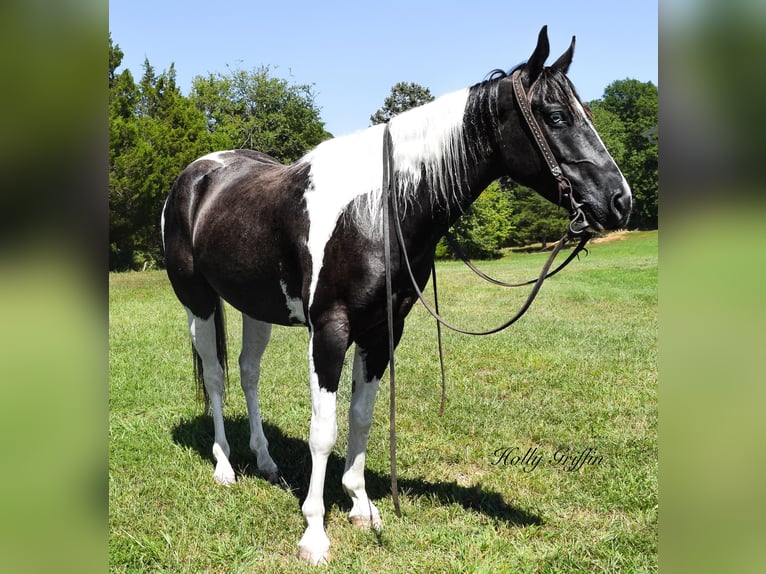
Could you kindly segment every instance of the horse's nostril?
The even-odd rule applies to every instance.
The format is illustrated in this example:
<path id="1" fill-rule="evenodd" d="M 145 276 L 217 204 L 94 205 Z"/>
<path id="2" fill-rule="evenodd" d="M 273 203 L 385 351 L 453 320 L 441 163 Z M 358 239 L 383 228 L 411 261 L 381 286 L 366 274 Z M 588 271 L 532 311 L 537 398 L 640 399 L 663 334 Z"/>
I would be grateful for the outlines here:
<path id="1" fill-rule="evenodd" d="M 611 202 L 611 208 L 613 216 L 620 222 L 626 220 L 630 213 L 632 205 L 632 197 L 630 191 L 623 189 L 613 195 Z"/>

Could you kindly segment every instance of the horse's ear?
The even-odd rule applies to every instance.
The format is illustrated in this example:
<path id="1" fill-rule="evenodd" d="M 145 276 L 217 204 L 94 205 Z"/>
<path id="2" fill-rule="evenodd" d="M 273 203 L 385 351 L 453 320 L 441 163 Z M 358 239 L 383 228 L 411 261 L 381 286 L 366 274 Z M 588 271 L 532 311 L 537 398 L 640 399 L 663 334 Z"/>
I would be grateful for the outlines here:
<path id="1" fill-rule="evenodd" d="M 545 62 L 549 54 L 550 48 L 547 33 L 547 25 L 543 26 L 538 36 L 538 40 L 537 45 L 533 53 L 527 63 L 527 74 L 528 72 L 530 82 L 534 81 L 542 71 Z"/>
<path id="2" fill-rule="evenodd" d="M 572 61 L 575 45 L 575 36 L 573 36 L 570 46 L 564 54 L 556 60 L 556 62 L 550 68 L 555 71 L 560 71 L 566 74 Z"/>

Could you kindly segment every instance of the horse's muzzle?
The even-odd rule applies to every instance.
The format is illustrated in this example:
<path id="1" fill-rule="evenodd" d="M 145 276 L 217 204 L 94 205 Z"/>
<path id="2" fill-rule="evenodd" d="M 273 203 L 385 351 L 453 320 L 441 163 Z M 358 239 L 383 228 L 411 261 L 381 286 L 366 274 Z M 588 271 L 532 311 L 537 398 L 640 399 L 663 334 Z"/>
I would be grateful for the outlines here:
<path id="1" fill-rule="evenodd" d="M 632 195 L 629 189 L 622 188 L 613 195 L 610 201 L 610 207 L 606 223 L 608 229 L 618 229 L 623 227 L 627 224 L 632 208 Z"/>

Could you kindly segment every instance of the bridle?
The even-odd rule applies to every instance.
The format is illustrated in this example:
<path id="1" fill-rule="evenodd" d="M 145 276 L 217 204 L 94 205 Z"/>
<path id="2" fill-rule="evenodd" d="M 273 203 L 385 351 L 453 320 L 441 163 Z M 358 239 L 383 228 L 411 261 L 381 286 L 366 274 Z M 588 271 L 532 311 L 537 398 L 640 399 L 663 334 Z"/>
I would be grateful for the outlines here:
<path id="1" fill-rule="evenodd" d="M 439 315 L 435 264 L 432 268 L 434 295 L 434 307 L 428 303 L 418 285 L 410 264 L 401 227 L 397 194 L 392 189 L 394 170 L 392 150 L 393 146 L 388 123 L 385 127 L 383 137 L 383 179 L 382 183 L 383 219 L 383 233 L 389 352 L 390 402 L 390 454 L 392 499 L 397 517 L 401 516 L 396 475 L 395 388 L 393 301 L 390 233 L 390 219 L 393 223 L 402 259 L 411 281 L 411 285 L 421 302 L 431 315 L 436 319 L 442 380 L 442 395 L 440 415 L 443 411 L 445 402 L 445 384 L 444 365 L 441 341 L 441 325 L 459 333 L 473 335 L 488 335 L 504 330 L 520 319 L 532 304 L 545 279 L 556 274 L 582 252 L 591 235 L 588 229 L 589 225 L 581 204 L 574 198 L 573 189 L 552 152 L 538 122 L 533 115 L 529 98 L 521 83 L 520 70 L 515 70 L 511 78 L 515 100 L 536 145 L 557 185 L 560 205 L 568 207 L 570 214 L 570 222 L 566 233 L 554 246 L 537 279 L 519 283 L 508 283 L 493 279 L 480 271 L 465 257 L 452 236 L 447 232 L 446 238 L 457 255 L 478 275 L 494 284 L 506 287 L 515 287 L 533 284 L 531 292 L 516 314 L 500 326 L 484 331 L 466 330 L 450 324 Z M 579 243 L 562 264 L 549 272 L 550 267 L 558 254 L 568 240 L 579 237 Z"/>
<path id="2" fill-rule="evenodd" d="M 586 230 L 589 224 L 580 204 L 574 197 L 572 185 L 565 176 L 548 143 L 532 111 L 529 98 L 523 87 L 521 80 L 521 72 L 519 68 L 513 72 L 511 78 L 514 97 L 533 139 L 558 187 L 558 204 L 563 205 L 567 202 L 570 213 L 569 235 L 573 237 L 580 236 Z M 533 81 L 529 91 L 531 93 L 535 83 Z"/>

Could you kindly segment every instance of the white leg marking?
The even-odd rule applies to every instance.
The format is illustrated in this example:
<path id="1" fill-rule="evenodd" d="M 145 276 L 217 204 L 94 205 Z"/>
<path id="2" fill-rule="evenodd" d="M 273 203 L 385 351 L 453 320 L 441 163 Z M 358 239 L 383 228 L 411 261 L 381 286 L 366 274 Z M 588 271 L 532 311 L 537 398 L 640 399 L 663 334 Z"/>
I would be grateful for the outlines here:
<path id="1" fill-rule="evenodd" d="M 250 432 L 250 449 L 256 455 L 257 465 L 260 472 L 269 482 L 276 483 L 279 477 L 278 469 L 268 450 L 268 443 L 263 430 L 259 403 L 258 388 L 260 373 L 260 362 L 269 340 L 272 328 L 271 324 L 258 321 L 243 314 L 243 345 L 239 360 L 241 379 L 241 385 L 246 398 L 249 416 Z"/>
<path id="2" fill-rule="evenodd" d="M 310 334 L 309 345 L 310 383 L 312 410 L 309 444 L 312 458 L 312 468 L 308 493 L 303 505 L 302 510 L 307 523 L 307 527 L 299 543 L 299 558 L 316 565 L 329 561 L 330 543 L 324 528 L 324 519 L 325 509 L 323 499 L 323 493 L 327 462 L 337 438 L 336 393 L 332 393 L 320 388 L 313 358 L 313 334 Z"/>
<path id="3" fill-rule="evenodd" d="M 357 346 L 354 359 L 353 372 L 354 389 L 352 394 L 349 415 L 349 427 L 348 448 L 344 474 L 342 480 L 343 487 L 352 499 L 353 506 L 348 518 L 354 525 L 379 529 L 383 526 L 378 510 L 369 499 L 366 492 L 364 474 L 366 452 L 376 396 L 380 381 L 376 378 L 368 379 L 363 359 L 364 351 Z"/>
<path id="4" fill-rule="evenodd" d="M 230 449 L 225 435 L 222 406 L 224 386 L 224 375 L 222 366 L 219 364 L 216 349 L 216 338 L 214 320 L 213 316 L 205 320 L 196 316 L 187 308 L 186 310 L 193 344 L 203 363 L 204 384 L 209 397 L 213 417 L 215 438 L 214 437 L 213 453 L 216 463 L 214 478 L 218 483 L 227 486 L 236 483 L 234 472 L 229 461 Z"/>

